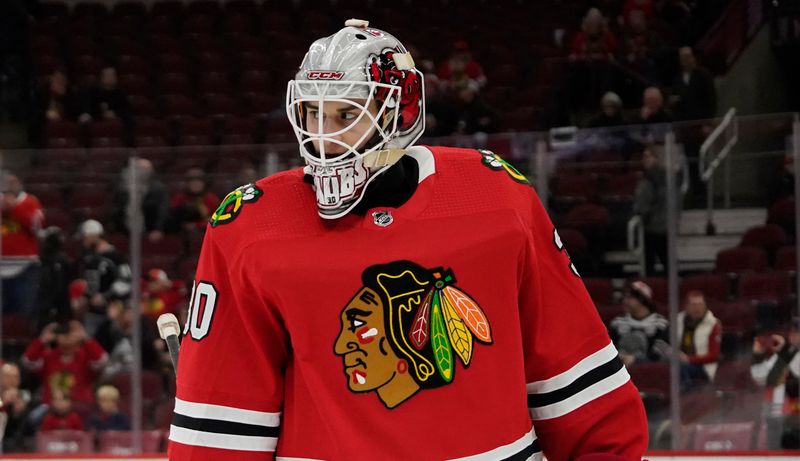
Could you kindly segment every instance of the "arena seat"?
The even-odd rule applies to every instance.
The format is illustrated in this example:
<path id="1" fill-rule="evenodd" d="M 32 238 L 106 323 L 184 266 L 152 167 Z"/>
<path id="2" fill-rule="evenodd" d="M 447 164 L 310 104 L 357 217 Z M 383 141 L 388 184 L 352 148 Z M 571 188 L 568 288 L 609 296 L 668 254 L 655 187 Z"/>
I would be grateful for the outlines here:
<path id="1" fill-rule="evenodd" d="M 739 295 L 743 300 L 758 301 L 769 301 L 778 303 L 784 300 L 790 292 L 789 277 L 786 272 L 767 272 L 765 273 L 747 273 L 742 275 L 739 281 Z"/>
<path id="2" fill-rule="evenodd" d="M 665 362 L 637 362 L 627 368 L 631 379 L 640 392 L 662 394 L 668 401 L 670 394 L 670 375 L 669 364 Z"/>
<path id="3" fill-rule="evenodd" d="M 780 271 L 795 272 L 797 271 L 797 261 L 796 246 L 792 245 L 788 246 L 784 246 L 778 249 L 775 260 L 775 269 Z"/>
<path id="4" fill-rule="evenodd" d="M 755 247 L 764 249 L 770 254 L 774 254 L 781 246 L 785 245 L 789 242 L 789 238 L 785 230 L 776 224 L 767 224 L 748 229 L 743 236 L 739 244 L 740 247 Z"/>
<path id="5" fill-rule="evenodd" d="M 690 291 L 696 290 L 702 292 L 707 299 L 715 299 L 721 301 L 727 300 L 730 296 L 730 282 L 723 274 L 711 273 L 706 273 L 684 277 L 680 283 L 680 291 L 681 299 L 685 298 L 686 294 Z"/>
<path id="6" fill-rule="evenodd" d="M 89 143 L 92 148 L 100 147 L 121 147 L 125 145 L 125 127 L 120 119 L 107 119 L 94 121 L 90 123 L 88 128 L 89 134 Z"/>
<path id="7" fill-rule="evenodd" d="M 84 147 L 82 127 L 76 122 L 68 120 L 49 120 L 45 129 L 47 147 L 51 149 L 66 149 Z"/>
<path id="8" fill-rule="evenodd" d="M 720 251 L 717 255 L 716 259 L 715 272 L 720 273 L 726 273 L 733 276 L 746 272 L 763 272 L 767 267 L 767 254 L 763 249 L 751 247 L 737 247 Z"/>
<path id="9" fill-rule="evenodd" d="M 606 278 L 593 278 L 589 277 L 583 279 L 584 284 L 594 303 L 609 304 L 613 302 L 614 289 L 610 279 Z"/>

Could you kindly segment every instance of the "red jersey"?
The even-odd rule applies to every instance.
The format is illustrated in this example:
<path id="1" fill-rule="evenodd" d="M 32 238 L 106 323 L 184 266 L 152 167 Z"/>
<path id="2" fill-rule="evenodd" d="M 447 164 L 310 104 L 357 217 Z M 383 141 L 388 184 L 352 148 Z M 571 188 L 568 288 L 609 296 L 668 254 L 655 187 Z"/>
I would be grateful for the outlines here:
<path id="1" fill-rule="evenodd" d="M 51 412 L 46 415 L 43 420 L 39 430 L 41 431 L 62 430 L 84 430 L 84 425 L 79 413 L 72 411 L 64 415 L 58 415 Z"/>
<path id="2" fill-rule="evenodd" d="M 12 208 L 2 211 L 2 256 L 15 256 L 38 257 L 38 243 L 36 232 L 42 227 L 44 217 L 41 204 L 35 196 L 22 192 L 18 198 L 16 205 Z"/>
<path id="3" fill-rule="evenodd" d="M 639 460 L 648 443 L 644 407 L 585 289 L 543 207 L 524 176 L 492 152 L 461 149 L 413 147 L 406 153 L 418 162 L 420 180 L 414 195 L 399 208 L 379 207 L 328 222 L 317 215 L 315 195 L 299 170 L 284 172 L 236 190 L 225 199 L 204 239 L 182 344 L 169 455 L 171 460 L 264 460 L 293 458 L 335 460 L 541 459 L 542 451 L 551 460 L 571 460 L 584 453 L 608 452 Z"/>
<path id="4" fill-rule="evenodd" d="M 93 403 L 93 381 L 99 371 L 107 360 L 107 355 L 100 344 L 93 338 L 87 339 L 76 351 L 71 361 L 63 361 L 60 352 L 57 348 L 49 348 L 37 337 L 29 345 L 24 354 L 23 358 L 28 368 L 38 372 L 42 378 L 43 403 L 51 403 L 51 389 L 56 386 L 69 394 L 74 402 Z"/>

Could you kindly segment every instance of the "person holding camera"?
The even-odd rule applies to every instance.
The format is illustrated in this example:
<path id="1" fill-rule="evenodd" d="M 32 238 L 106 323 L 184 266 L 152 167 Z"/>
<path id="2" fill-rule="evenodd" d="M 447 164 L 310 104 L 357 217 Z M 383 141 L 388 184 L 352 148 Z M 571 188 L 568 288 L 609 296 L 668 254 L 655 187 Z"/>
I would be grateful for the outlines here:
<path id="1" fill-rule="evenodd" d="M 786 337 L 779 334 L 763 335 L 755 338 L 753 344 L 753 362 L 751 368 L 751 375 L 755 382 L 765 387 L 765 407 L 767 426 L 768 448 L 800 449 L 800 400 L 797 396 L 800 392 L 800 345 L 800 319 L 794 319 Z"/>
<path id="2" fill-rule="evenodd" d="M 39 338 L 34 339 L 25 351 L 22 362 L 27 369 L 40 375 L 42 384 L 42 402 L 50 405 L 54 389 L 68 393 L 76 404 L 93 404 L 93 382 L 97 373 L 106 364 L 108 354 L 96 340 L 88 336 L 82 324 L 74 320 L 67 323 L 51 323 L 44 328 Z"/>

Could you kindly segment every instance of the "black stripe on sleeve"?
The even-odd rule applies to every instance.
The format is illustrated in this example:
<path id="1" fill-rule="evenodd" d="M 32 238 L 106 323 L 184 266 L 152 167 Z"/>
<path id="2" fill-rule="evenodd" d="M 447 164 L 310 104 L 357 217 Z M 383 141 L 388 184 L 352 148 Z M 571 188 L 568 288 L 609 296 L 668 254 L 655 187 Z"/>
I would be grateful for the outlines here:
<path id="1" fill-rule="evenodd" d="M 528 395 L 528 404 L 529 408 L 535 408 L 550 405 L 564 400 L 584 390 L 590 386 L 617 373 L 624 366 L 619 357 L 615 357 L 606 363 L 597 367 L 583 375 L 568 385 L 560 389 L 545 393 Z"/>
<path id="2" fill-rule="evenodd" d="M 212 419 L 195 418 L 175 413 L 172 422 L 173 425 L 187 429 L 204 432 L 245 436 L 272 437 L 279 437 L 279 427 L 264 426 Z"/>
<path id="3" fill-rule="evenodd" d="M 524 461 L 526 460 L 536 453 L 541 451 L 539 444 L 538 439 L 535 439 L 532 443 L 519 452 L 515 454 L 503 459 L 502 461 Z"/>

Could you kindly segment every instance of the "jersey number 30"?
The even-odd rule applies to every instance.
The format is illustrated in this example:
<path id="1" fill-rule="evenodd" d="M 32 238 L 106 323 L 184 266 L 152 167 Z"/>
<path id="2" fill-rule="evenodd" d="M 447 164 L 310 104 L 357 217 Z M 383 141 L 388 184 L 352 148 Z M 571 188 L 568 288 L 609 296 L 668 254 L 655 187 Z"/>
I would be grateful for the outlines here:
<path id="1" fill-rule="evenodd" d="M 205 281 L 201 281 L 193 284 L 191 297 L 189 303 L 189 311 L 187 314 L 187 321 L 183 331 L 184 337 L 188 334 L 195 340 L 199 341 L 208 335 L 216 306 L 217 296 L 217 292 L 213 284 Z"/>

